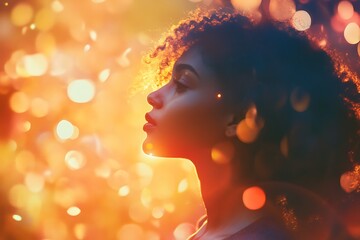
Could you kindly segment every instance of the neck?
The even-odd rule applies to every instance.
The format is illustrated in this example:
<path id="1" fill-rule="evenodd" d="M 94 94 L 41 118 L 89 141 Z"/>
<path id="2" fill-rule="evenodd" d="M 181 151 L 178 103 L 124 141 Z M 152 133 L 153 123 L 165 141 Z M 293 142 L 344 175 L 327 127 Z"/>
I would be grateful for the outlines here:
<path id="1" fill-rule="evenodd" d="M 219 164 L 212 161 L 210 151 L 204 151 L 203 153 L 191 158 L 191 159 L 195 165 L 200 182 L 203 201 L 207 212 L 207 229 L 213 231 L 228 224 L 232 221 L 235 221 L 241 225 L 245 226 L 257 219 L 259 216 L 259 212 L 256 212 L 246 209 L 242 203 L 242 194 L 246 187 L 233 183 L 233 172 L 231 164 Z"/>

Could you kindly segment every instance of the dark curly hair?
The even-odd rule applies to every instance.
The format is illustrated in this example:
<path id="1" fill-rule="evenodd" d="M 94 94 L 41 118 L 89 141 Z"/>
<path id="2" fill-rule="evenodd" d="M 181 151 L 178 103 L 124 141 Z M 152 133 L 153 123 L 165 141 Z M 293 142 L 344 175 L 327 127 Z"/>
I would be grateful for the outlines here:
<path id="1" fill-rule="evenodd" d="M 248 144 L 248 161 L 235 162 L 239 175 L 252 181 L 268 179 L 298 183 L 314 189 L 317 182 L 330 181 L 339 186 L 340 176 L 348 171 L 352 172 L 359 192 L 360 174 L 358 165 L 360 148 L 359 137 L 360 100 L 359 94 L 360 86 L 358 76 L 349 69 L 334 52 L 320 47 L 317 41 L 304 32 L 297 32 L 289 23 L 277 22 L 255 16 L 244 16 L 231 9 L 224 8 L 204 11 L 198 9 L 191 13 L 189 17 L 170 29 L 155 49 L 144 59 L 155 72 L 155 85 L 160 86 L 169 81 L 174 63 L 183 53 L 195 45 L 200 47 L 203 61 L 215 72 L 223 93 L 223 99 L 239 109 L 238 121 L 243 119 L 249 106 L 255 105 L 259 115 L 265 123 L 260 135 L 254 143 Z M 331 192 L 335 189 L 316 189 L 318 191 Z M 240 147 L 244 143 L 235 143 Z M 334 185 L 328 184 L 329 188 Z"/>

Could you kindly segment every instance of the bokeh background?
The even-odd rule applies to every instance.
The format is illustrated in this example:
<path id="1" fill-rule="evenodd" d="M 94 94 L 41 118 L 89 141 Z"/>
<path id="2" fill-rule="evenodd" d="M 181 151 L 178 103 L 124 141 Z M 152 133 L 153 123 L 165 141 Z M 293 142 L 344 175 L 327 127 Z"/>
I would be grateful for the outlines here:
<path id="1" fill-rule="evenodd" d="M 0 239 L 25 239 L 58 240 L 71 239 L 162 240 L 183 240 L 194 231 L 197 219 L 205 213 L 199 193 L 199 186 L 194 168 L 189 161 L 181 159 L 163 159 L 146 156 L 140 148 L 145 137 L 142 127 L 145 122 L 144 114 L 152 108 L 146 102 L 146 96 L 151 90 L 151 84 L 139 84 L 139 73 L 142 69 L 141 57 L 149 50 L 169 27 L 185 16 L 187 12 L 198 7 L 225 5 L 239 9 L 263 12 L 280 21 L 291 21 L 298 31 L 308 31 L 316 38 L 318 44 L 336 50 L 354 71 L 360 72 L 360 1 L 298 0 L 235 0 L 229 1 L 209 0 L 0 0 Z M 353 235 L 360 236 L 360 226 L 352 228 Z"/>

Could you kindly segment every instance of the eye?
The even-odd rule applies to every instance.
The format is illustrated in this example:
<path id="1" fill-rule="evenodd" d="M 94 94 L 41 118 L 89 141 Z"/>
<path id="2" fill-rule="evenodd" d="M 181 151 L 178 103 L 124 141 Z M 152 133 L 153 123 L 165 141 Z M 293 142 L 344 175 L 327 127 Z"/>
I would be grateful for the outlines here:
<path id="1" fill-rule="evenodd" d="M 181 93 L 185 92 L 188 88 L 185 84 L 182 83 L 178 80 L 174 80 L 175 88 L 177 93 Z"/>

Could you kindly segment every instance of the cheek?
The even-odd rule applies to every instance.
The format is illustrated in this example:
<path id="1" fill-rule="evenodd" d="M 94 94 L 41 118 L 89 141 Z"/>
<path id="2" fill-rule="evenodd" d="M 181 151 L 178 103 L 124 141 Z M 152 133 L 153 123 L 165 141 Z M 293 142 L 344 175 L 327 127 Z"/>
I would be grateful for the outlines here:
<path id="1" fill-rule="evenodd" d="M 193 101 L 187 104 L 180 104 L 176 106 L 176 103 L 168 108 L 162 122 L 163 124 L 162 133 L 172 139 L 173 142 L 176 142 L 180 145 L 185 145 L 189 147 L 213 144 L 215 142 L 223 135 L 224 131 L 223 117 L 218 106 L 214 103 L 206 102 L 199 102 Z"/>

